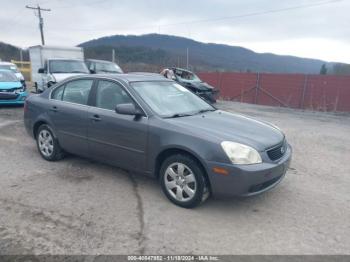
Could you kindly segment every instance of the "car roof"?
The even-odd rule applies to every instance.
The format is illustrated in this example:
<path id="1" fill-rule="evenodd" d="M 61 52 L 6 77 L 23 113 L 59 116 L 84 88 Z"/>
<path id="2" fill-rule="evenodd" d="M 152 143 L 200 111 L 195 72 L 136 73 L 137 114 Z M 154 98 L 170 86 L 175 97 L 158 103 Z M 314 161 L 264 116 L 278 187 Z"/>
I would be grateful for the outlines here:
<path id="1" fill-rule="evenodd" d="M 68 58 L 49 58 L 46 60 L 68 60 L 71 61 L 69 60 L 78 61 L 85 61 L 82 59 Z"/>
<path id="2" fill-rule="evenodd" d="M 106 78 L 114 80 L 121 80 L 128 83 L 131 82 L 155 81 L 166 81 L 170 82 L 173 80 L 170 80 L 159 74 L 151 73 L 143 72 L 145 73 L 139 72 L 137 73 L 117 74 L 100 74 L 88 75 L 73 77 L 76 79 L 82 77 L 83 77 Z"/>

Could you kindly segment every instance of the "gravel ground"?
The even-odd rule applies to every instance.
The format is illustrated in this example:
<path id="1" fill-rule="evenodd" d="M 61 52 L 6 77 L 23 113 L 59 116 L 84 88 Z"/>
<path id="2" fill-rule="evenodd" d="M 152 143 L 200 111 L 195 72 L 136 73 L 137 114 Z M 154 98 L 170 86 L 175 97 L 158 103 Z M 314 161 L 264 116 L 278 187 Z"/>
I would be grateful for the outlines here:
<path id="1" fill-rule="evenodd" d="M 308 112 L 227 102 L 220 102 L 217 106 L 225 110 L 241 113 L 276 124 L 284 130 L 294 150 L 293 161 L 285 179 L 278 187 L 271 191 L 257 197 L 219 200 L 211 199 L 197 209 L 187 210 L 174 206 L 163 195 L 156 181 L 148 178 L 128 173 L 119 169 L 71 156 L 59 162 L 51 163 L 45 161 L 39 156 L 34 142 L 25 132 L 22 120 L 22 108 L 0 108 L 0 254 L 208 254 L 350 254 L 350 116 Z"/>

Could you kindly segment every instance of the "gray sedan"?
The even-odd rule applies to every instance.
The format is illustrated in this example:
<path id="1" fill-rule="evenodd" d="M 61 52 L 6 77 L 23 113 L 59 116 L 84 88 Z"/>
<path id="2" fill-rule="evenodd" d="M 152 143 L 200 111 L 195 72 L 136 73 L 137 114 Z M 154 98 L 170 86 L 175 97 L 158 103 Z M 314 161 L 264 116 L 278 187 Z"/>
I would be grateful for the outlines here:
<path id="1" fill-rule="evenodd" d="M 25 126 L 29 134 L 35 138 L 39 152 L 43 158 L 49 161 L 56 161 L 61 159 L 68 153 L 90 158 L 123 168 L 128 170 L 157 178 L 167 198 L 179 206 L 189 208 L 197 206 L 211 194 L 215 196 L 250 196 L 264 192 L 274 187 L 283 179 L 290 162 L 292 151 L 283 133 L 275 126 L 240 115 L 226 112 L 217 109 L 180 85 L 157 75 L 147 74 L 120 74 L 116 75 L 88 75 L 67 79 L 38 95 L 33 95 L 26 100 L 24 111 Z"/>

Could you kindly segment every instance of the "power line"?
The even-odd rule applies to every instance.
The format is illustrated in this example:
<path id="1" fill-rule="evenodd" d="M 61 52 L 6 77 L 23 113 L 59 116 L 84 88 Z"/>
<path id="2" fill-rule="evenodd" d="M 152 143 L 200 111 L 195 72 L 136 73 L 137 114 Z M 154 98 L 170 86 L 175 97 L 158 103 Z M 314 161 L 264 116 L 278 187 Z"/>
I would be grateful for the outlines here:
<path id="1" fill-rule="evenodd" d="M 116 27 L 107 29 L 105 28 L 101 29 L 97 29 L 85 28 L 87 29 L 79 28 L 70 28 L 70 30 L 77 31 L 89 31 L 114 30 L 122 30 L 137 29 L 154 28 L 167 27 L 181 25 L 199 24 L 202 23 L 217 22 L 227 20 L 232 20 L 263 15 L 277 13 L 290 11 L 294 10 L 310 8 L 325 5 L 332 4 L 345 1 L 346 0 L 329 0 L 327 1 L 323 1 L 310 4 L 306 4 L 302 5 L 292 6 L 284 8 L 273 9 L 269 10 L 249 13 L 239 15 L 223 17 L 197 20 L 184 21 L 176 23 L 166 24 L 157 24 L 141 26 L 129 27 L 128 28 L 124 27 Z M 97 2 L 102 2 L 107 0 L 101 0 Z"/>
<path id="2" fill-rule="evenodd" d="M 200 23 L 213 22 L 225 20 L 231 20 L 249 17 L 258 16 L 267 14 L 285 12 L 300 9 L 302 9 L 331 4 L 344 1 L 345 0 L 330 0 L 328 1 L 324 1 L 311 4 L 309 4 L 294 6 L 283 8 L 267 10 L 265 11 L 255 12 L 239 15 L 225 17 L 208 19 L 196 20 L 189 21 L 163 25 L 164 26 L 169 26 L 195 24 Z"/>
<path id="3" fill-rule="evenodd" d="M 38 4 L 37 7 L 32 7 L 27 5 L 26 8 L 36 10 L 38 13 L 37 17 L 39 18 L 39 27 L 41 35 L 41 39 L 42 45 L 45 45 L 45 41 L 44 37 L 43 26 L 44 24 L 43 19 L 41 13 L 41 11 L 50 11 L 52 10 L 48 9 L 41 8 Z"/>

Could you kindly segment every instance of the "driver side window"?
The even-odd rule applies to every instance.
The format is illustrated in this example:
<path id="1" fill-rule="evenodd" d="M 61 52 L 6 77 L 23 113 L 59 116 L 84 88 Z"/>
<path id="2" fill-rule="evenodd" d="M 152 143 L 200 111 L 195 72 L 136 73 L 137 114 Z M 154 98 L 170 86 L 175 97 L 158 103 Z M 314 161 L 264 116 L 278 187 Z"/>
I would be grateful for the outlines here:
<path id="1" fill-rule="evenodd" d="M 114 82 L 102 80 L 99 80 L 96 95 L 96 107 L 104 109 L 113 110 L 113 112 L 118 104 L 133 103 L 133 101 L 127 92 L 118 84 Z"/>

